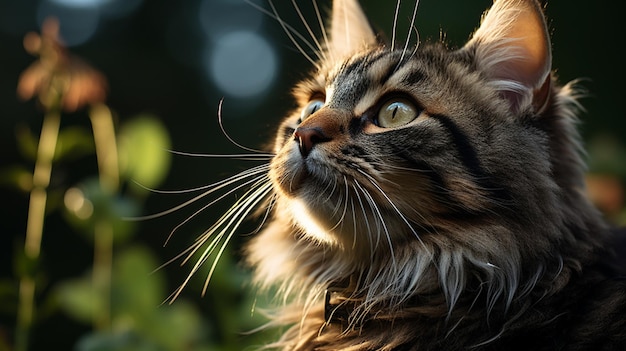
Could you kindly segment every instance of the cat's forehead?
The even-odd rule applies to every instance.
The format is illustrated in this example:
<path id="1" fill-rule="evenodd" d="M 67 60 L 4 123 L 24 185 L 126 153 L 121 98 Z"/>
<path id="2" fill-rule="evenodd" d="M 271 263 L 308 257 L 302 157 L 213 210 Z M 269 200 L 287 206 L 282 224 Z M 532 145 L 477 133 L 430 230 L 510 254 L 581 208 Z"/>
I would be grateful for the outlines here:
<path id="1" fill-rule="evenodd" d="M 309 80 L 300 85 L 297 90 L 297 95 L 302 99 L 307 100 L 316 95 L 324 95 L 328 107 L 352 110 L 357 114 L 362 113 L 379 99 L 389 93 L 399 92 L 414 93 L 433 89 L 433 85 L 440 81 L 440 77 L 446 75 L 447 67 L 455 64 L 454 55 L 439 48 L 431 48 L 418 52 L 409 53 L 401 51 L 377 50 L 358 55 L 338 64 L 326 65 Z"/>

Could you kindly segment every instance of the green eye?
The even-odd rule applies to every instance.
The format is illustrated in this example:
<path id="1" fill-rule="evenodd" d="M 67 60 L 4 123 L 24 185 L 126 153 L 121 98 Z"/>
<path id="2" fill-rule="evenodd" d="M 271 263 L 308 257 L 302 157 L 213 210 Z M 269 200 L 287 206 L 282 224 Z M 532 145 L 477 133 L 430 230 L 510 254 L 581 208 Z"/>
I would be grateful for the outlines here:
<path id="1" fill-rule="evenodd" d="M 313 114 L 323 107 L 325 102 L 323 100 L 319 99 L 315 99 L 311 101 L 310 101 L 301 112 L 300 121 L 301 122 L 303 121 L 311 115 Z"/>
<path id="2" fill-rule="evenodd" d="M 405 99 L 395 99 L 389 101 L 383 105 L 379 112 L 377 120 L 379 127 L 388 128 L 400 127 L 409 123 L 418 117 L 419 113 L 414 104 Z"/>

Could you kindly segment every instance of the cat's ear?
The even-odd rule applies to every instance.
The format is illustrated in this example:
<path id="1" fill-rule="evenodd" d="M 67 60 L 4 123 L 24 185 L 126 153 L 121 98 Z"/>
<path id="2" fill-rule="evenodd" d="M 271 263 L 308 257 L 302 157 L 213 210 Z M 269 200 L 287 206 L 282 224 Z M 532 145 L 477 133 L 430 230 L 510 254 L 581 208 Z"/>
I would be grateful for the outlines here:
<path id="1" fill-rule="evenodd" d="M 352 54 L 367 47 L 376 44 L 376 37 L 373 30 L 357 0 L 333 0 L 331 20 L 329 31 L 330 35 L 330 41 L 327 49 L 333 58 L 338 59 L 343 59 Z"/>
<path id="2" fill-rule="evenodd" d="M 530 103 L 534 111 L 540 113 L 545 107 L 550 95 L 551 46 L 546 23 L 542 9 L 536 0 L 495 0 L 493 5 L 483 18 L 481 25 L 464 48 L 473 51 L 477 67 L 487 75 L 494 85 L 510 103 L 512 109 L 516 111 L 527 108 Z"/>

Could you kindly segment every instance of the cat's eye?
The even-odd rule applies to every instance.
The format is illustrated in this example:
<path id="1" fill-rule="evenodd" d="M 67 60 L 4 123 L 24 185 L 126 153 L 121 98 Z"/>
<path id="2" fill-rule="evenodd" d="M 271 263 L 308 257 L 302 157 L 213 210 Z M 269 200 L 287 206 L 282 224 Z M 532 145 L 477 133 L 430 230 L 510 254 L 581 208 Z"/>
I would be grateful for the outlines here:
<path id="1" fill-rule="evenodd" d="M 321 99 L 314 99 L 307 104 L 302 111 L 301 114 L 299 121 L 301 122 L 319 110 L 323 107 L 325 102 Z"/>
<path id="2" fill-rule="evenodd" d="M 385 128 L 391 128 L 403 126 L 409 123 L 419 116 L 420 111 L 418 109 L 415 105 L 406 99 L 394 99 L 385 103 L 380 110 L 378 114 L 377 121 L 379 126 Z"/>

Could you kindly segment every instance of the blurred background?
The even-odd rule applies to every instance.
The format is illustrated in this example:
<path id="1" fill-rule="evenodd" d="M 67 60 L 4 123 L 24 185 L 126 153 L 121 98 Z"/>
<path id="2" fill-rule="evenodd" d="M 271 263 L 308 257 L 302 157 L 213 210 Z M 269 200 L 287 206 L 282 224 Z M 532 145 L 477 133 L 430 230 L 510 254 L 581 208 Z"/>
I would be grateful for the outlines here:
<path id="1" fill-rule="evenodd" d="M 165 152 L 169 149 L 189 153 L 222 154 L 243 152 L 226 138 L 218 122 L 218 107 L 222 98 L 222 125 L 231 137 L 247 147 L 262 148 L 271 140 L 276 124 L 293 106 L 289 88 L 309 71 L 311 66 L 286 35 L 268 2 L 235 0 L 0 0 L 0 193 L 0 350 L 245 350 L 270 340 L 273 332 L 246 334 L 264 322 L 259 312 L 272 296 L 262 296 L 249 287 L 247 270 L 239 264 L 241 245 L 259 223 L 246 223 L 229 244 L 203 297 L 201 292 L 212 261 L 205 264 L 171 305 L 167 298 L 184 282 L 192 266 L 179 259 L 157 270 L 187 248 L 227 209 L 242 191 L 209 208 L 172 233 L 174 229 L 210 200 L 203 199 L 190 207 L 159 218 L 135 222 L 121 219 L 159 213 L 194 197 L 197 193 L 157 193 L 136 185 L 165 190 L 189 189 L 211 184 L 256 164 L 243 161 L 186 156 Z M 580 125 L 588 151 L 590 191 L 611 223 L 626 225 L 623 185 L 626 179 L 626 118 L 622 102 L 625 96 L 623 2 L 549 1 L 547 11 L 553 36 L 554 66 L 562 82 L 580 78 L 587 91 Z M 445 39 L 453 48 L 463 45 L 491 1 L 423 0 L 420 5 L 416 24 L 422 41 Z M 391 34 L 395 2 L 361 1 L 375 28 Z M 46 169 L 46 163 L 36 145 L 58 121 L 57 149 L 47 162 L 53 166 L 48 180 L 31 176 L 35 168 Z M 64 77 L 87 95 L 73 95 L 74 103 L 55 100 L 53 85 L 41 85 L 52 73 Z M 27 230 L 27 222 L 37 216 L 29 208 L 29 197 L 45 195 L 45 225 L 40 239 Z M 278 15 L 304 37 L 310 38 L 291 2 L 281 0 L 274 3 Z M 413 1 L 403 1 L 397 38 L 405 40 Z M 319 30 L 314 8 L 309 0 L 297 3 L 318 36 Z M 67 48 L 68 53 L 50 43 L 57 33 Z M 59 19 L 59 32 L 47 21 L 51 16 Z M 331 2 L 317 1 L 323 14 Z M 113 132 L 99 137 L 93 130 L 108 130 Z M 41 33 L 45 34 L 24 39 L 28 32 Z M 118 160 L 107 167 L 113 153 Z"/>

